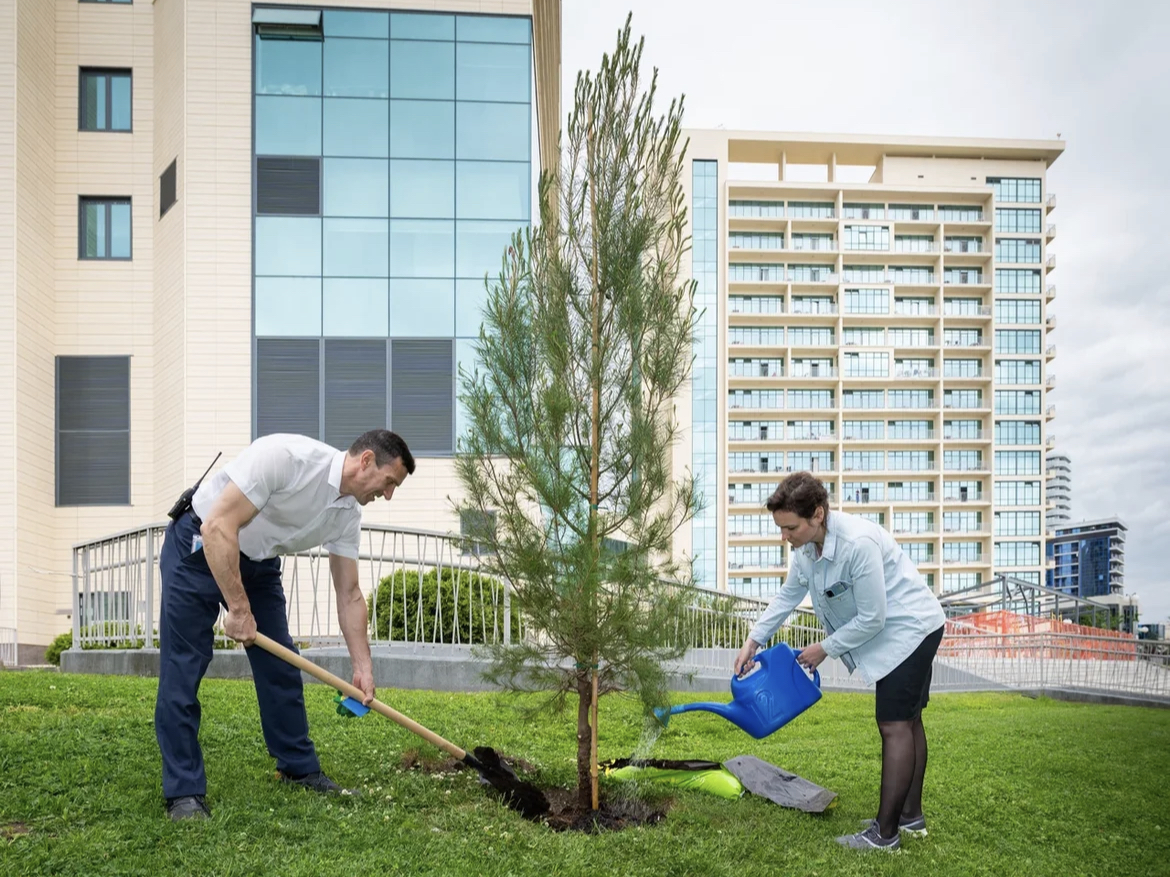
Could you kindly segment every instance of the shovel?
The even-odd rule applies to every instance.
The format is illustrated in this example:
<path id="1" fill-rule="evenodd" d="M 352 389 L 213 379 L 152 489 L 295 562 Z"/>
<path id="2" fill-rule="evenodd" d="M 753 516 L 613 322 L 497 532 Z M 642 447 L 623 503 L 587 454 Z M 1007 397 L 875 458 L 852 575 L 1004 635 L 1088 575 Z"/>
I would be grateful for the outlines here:
<path id="1" fill-rule="evenodd" d="M 549 811 L 550 806 L 546 797 L 536 786 L 518 779 L 502 761 L 494 750 L 488 747 L 477 747 L 474 756 L 374 698 L 368 707 L 388 718 L 477 771 L 481 777 L 501 795 L 507 806 L 529 819 L 535 819 Z M 360 705 L 365 696 L 361 690 L 313 663 L 297 653 L 257 632 L 254 644 L 347 695 Z"/>

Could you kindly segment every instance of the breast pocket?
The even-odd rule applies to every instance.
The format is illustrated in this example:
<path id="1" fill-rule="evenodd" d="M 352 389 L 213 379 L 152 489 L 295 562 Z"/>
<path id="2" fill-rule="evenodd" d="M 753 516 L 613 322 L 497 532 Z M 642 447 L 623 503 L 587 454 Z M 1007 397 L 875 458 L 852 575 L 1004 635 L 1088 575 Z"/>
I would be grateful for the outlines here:
<path id="1" fill-rule="evenodd" d="M 844 580 L 834 582 L 825 589 L 823 594 L 826 604 L 839 621 L 841 623 L 845 623 L 855 617 L 857 613 L 854 590 L 852 584 Z"/>

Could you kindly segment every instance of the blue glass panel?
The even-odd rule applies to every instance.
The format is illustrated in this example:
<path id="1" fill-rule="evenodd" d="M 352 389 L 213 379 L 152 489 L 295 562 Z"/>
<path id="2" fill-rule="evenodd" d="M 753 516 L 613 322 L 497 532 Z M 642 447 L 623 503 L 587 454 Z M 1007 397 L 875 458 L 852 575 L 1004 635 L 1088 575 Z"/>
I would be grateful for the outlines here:
<path id="1" fill-rule="evenodd" d="M 319 336 L 321 332 L 321 282 L 320 278 L 288 277 L 257 277 L 255 283 L 255 333 L 257 337 L 274 336 Z"/>
<path id="2" fill-rule="evenodd" d="M 468 15 L 460 15 L 457 19 L 457 37 L 458 41 L 531 44 L 531 19 L 527 17 L 515 17 Z"/>
<path id="3" fill-rule="evenodd" d="M 366 217 L 386 217 L 388 213 L 388 164 L 387 160 L 352 158 L 324 158 L 323 187 L 324 215 L 331 216 Z"/>
<path id="4" fill-rule="evenodd" d="M 340 36 L 345 37 L 361 37 L 373 39 L 389 39 L 389 15 L 384 12 L 363 12 L 325 9 L 323 16 L 323 30 L 326 37 Z"/>
<path id="5" fill-rule="evenodd" d="M 457 133 L 456 156 L 462 159 L 478 159 L 528 161 L 530 157 L 531 135 L 529 106 L 524 104 L 479 103 L 457 103 Z"/>
<path id="6" fill-rule="evenodd" d="M 324 279 L 323 284 L 323 335 L 337 337 L 387 337 L 388 325 L 388 281 L 384 279 Z"/>
<path id="7" fill-rule="evenodd" d="M 328 96 L 371 97 L 388 97 L 389 77 L 389 57 L 388 42 L 380 40 L 341 39 L 325 41 L 324 60 L 324 94 Z"/>
<path id="8" fill-rule="evenodd" d="M 482 279 L 486 275 L 495 278 L 500 272 L 504 254 L 511 242 L 511 237 L 524 223 L 513 222 L 459 221 L 456 229 L 457 277 Z"/>
<path id="9" fill-rule="evenodd" d="M 87 74 L 84 78 L 86 117 L 83 127 L 86 130 L 105 130 L 107 126 L 106 89 L 106 80 L 103 74 Z"/>
<path id="10" fill-rule="evenodd" d="M 454 223 L 449 221 L 429 220 L 393 220 L 390 225 L 392 277 L 452 277 L 454 264 Z"/>
<path id="11" fill-rule="evenodd" d="M 87 203 L 83 205 L 84 216 L 83 243 L 82 250 L 85 257 L 90 258 L 107 258 L 106 245 L 107 241 L 106 224 L 106 205 L 102 203 Z"/>
<path id="12" fill-rule="evenodd" d="M 445 14 L 408 13 L 391 13 L 391 35 L 392 39 L 453 40 L 455 35 L 455 16 Z"/>
<path id="13" fill-rule="evenodd" d="M 478 337 L 483 321 L 483 311 L 487 301 L 488 293 L 484 280 L 458 279 L 455 285 L 455 336 L 473 338 Z"/>
<path id="14" fill-rule="evenodd" d="M 455 214 L 455 163 L 451 161 L 395 160 L 390 163 L 391 169 L 390 197 L 391 201 L 391 216 L 406 218 L 453 218 Z"/>
<path id="15" fill-rule="evenodd" d="M 324 275 L 332 277 L 386 277 L 388 272 L 388 245 L 387 224 L 386 220 L 362 219 L 324 219 Z"/>
<path id="16" fill-rule="evenodd" d="M 527 102 L 530 98 L 530 61 L 531 49 L 527 46 L 490 44 L 459 43 L 456 52 L 456 68 L 457 98 L 461 100 Z"/>
<path id="17" fill-rule="evenodd" d="M 454 301 L 453 280 L 394 279 L 390 283 L 390 336 L 395 337 L 452 337 L 454 325 Z"/>
<path id="18" fill-rule="evenodd" d="M 388 156 L 389 136 L 389 105 L 387 101 L 363 99 L 325 98 L 324 103 L 324 155 L 384 157 Z"/>
<path id="19" fill-rule="evenodd" d="M 457 162 L 457 216 L 462 219 L 505 219 L 528 220 L 530 216 L 530 190 L 531 168 L 527 162 Z"/>
<path id="20" fill-rule="evenodd" d="M 390 95 L 397 98 L 434 99 L 453 99 L 455 78 L 454 59 L 454 43 L 442 42 L 396 41 L 390 42 Z"/>
<path id="21" fill-rule="evenodd" d="M 255 150 L 257 155 L 321 155 L 321 116 L 322 108 L 320 98 L 257 96 L 255 110 Z"/>
<path id="22" fill-rule="evenodd" d="M 111 110 L 111 130 L 127 131 L 131 129 L 132 114 L 131 109 L 131 76 L 111 76 L 112 105 Z"/>
<path id="23" fill-rule="evenodd" d="M 321 220 L 316 218 L 303 218 L 262 216 L 255 219 L 255 270 L 257 275 L 306 276 L 319 276 L 321 271 Z"/>
<path id="24" fill-rule="evenodd" d="M 321 41 L 264 39 L 256 38 L 256 94 L 307 95 L 321 95 L 321 69 L 322 45 Z"/>
<path id="25" fill-rule="evenodd" d="M 111 240 L 110 247 L 110 257 L 117 259 L 131 258 L 131 207 L 129 203 L 112 203 L 110 207 Z"/>
<path id="26" fill-rule="evenodd" d="M 390 102 L 390 157 L 415 158 L 453 158 L 455 154 L 455 103 L 448 102 L 411 101 L 396 100 Z"/>

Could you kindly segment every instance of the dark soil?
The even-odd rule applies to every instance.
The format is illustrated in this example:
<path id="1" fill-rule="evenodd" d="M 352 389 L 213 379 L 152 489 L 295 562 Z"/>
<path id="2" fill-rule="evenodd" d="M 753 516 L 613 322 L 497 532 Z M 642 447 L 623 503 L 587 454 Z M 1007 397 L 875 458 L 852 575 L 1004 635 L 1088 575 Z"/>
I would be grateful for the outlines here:
<path id="1" fill-rule="evenodd" d="M 6 824 L 0 824 L 0 839 L 7 840 L 11 840 L 20 835 L 29 834 L 29 828 L 24 823 L 18 822 L 14 822 Z"/>

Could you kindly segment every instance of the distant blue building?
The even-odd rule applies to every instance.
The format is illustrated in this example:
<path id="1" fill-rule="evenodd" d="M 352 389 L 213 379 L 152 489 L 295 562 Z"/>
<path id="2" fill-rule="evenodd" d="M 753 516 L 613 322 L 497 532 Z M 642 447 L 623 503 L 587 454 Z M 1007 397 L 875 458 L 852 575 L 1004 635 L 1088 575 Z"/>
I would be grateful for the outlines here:
<path id="1" fill-rule="evenodd" d="M 1088 598 L 1121 593 L 1124 585 L 1124 549 L 1127 528 L 1118 518 L 1078 523 L 1056 528 L 1046 547 L 1048 561 L 1047 578 L 1048 587 L 1082 598 Z"/>

